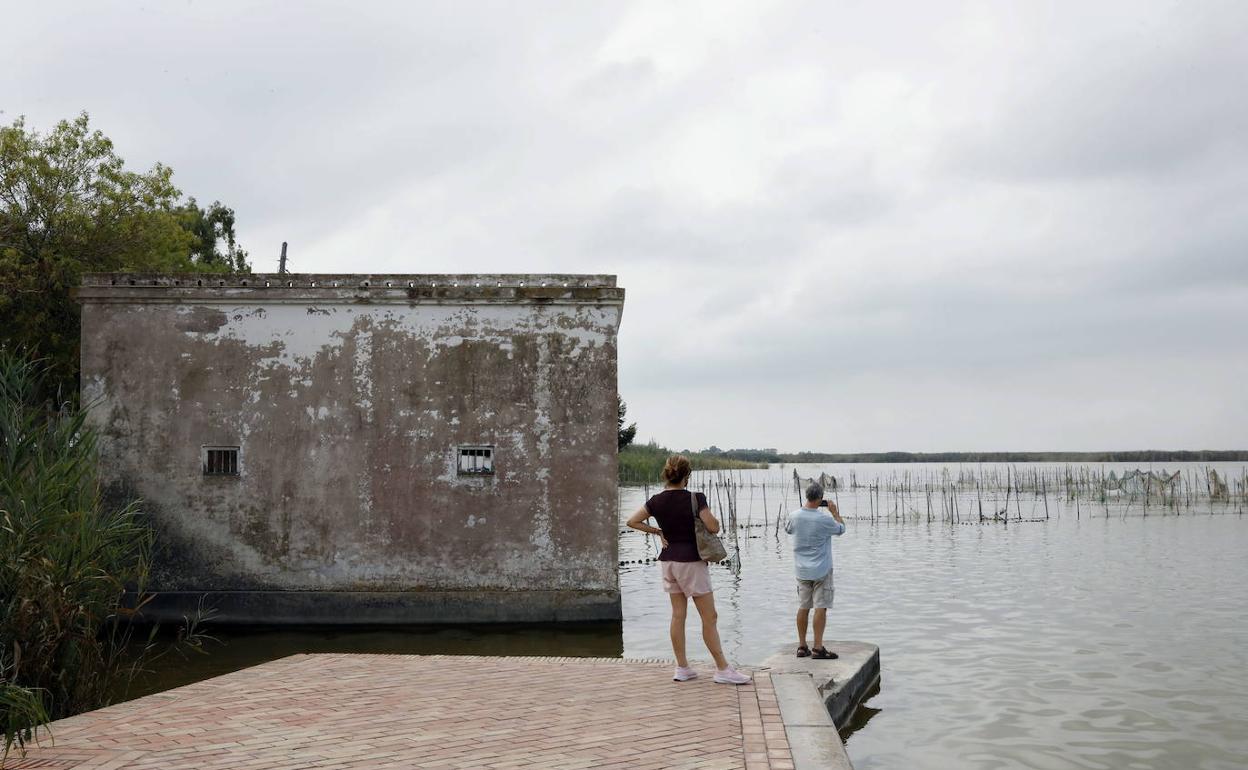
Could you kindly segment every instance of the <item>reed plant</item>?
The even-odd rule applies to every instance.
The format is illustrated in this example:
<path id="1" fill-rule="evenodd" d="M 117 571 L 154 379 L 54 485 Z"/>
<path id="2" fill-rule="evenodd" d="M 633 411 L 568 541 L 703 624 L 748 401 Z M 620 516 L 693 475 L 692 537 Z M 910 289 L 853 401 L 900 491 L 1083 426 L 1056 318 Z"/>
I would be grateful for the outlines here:
<path id="1" fill-rule="evenodd" d="M 97 477 L 97 434 L 86 422 L 86 412 L 69 399 L 48 396 L 46 365 L 23 355 L 0 349 L 0 723 L 4 731 L 4 755 L 15 746 L 21 749 L 31 736 L 31 727 L 109 703 L 154 650 L 155 629 L 144 644 L 133 640 L 135 602 L 126 603 L 126 596 L 144 596 L 154 536 L 136 501 L 116 504 L 105 501 Z"/>
<path id="2" fill-rule="evenodd" d="M 38 691 L 0 681 L 0 732 L 3 736 L 4 745 L 0 755 L 0 767 L 3 767 L 11 749 L 15 745 L 22 748 L 33 739 L 36 727 L 49 721 L 49 716 Z"/>
<path id="3" fill-rule="evenodd" d="M 653 442 L 645 444 L 632 444 L 619 451 L 618 457 L 619 481 L 624 484 L 634 484 L 657 483 L 667 458 L 675 452 Z M 766 463 L 749 462 L 721 456 L 694 452 L 686 452 L 694 471 L 759 469 L 768 467 Z"/>

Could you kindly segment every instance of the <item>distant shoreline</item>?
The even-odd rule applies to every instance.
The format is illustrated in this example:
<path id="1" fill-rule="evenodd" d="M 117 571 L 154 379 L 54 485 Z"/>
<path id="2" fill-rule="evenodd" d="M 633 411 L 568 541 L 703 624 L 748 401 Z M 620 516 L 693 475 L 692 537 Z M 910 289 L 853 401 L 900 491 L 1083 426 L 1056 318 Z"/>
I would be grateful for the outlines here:
<path id="1" fill-rule="evenodd" d="M 1248 462 L 1248 450 L 1153 450 L 1078 452 L 913 452 L 835 453 L 809 452 L 781 453 L 773 449 L 722 449 L 711 447 L 704 450 L 680 450 L 698 471 L 763 469 L 770 465 L 808 463 L 843 464 L 867 464 L 942 463 L 946 464 L 1047 462 L 1052 463 L 1089 463 L 1110 462 L 1139 465 L 1172 462 Z M 658 479 L 667 457 L 675 452 L 654 442 L 644 444 L 634 444 L 621 449 L 618 456 L 618 479 L 622 484 L 645 483 Z"/>
<path id="2" fill-rule="evenodd" d="M 937 462 L 947 463 L 1012 462 L 1112 462 L 1135 463 L 1177 462 L 1231 462 L 1248 461 L 1248 450 L 1151 450 L 1083 452 L 933 452 L 829 453 L 807 452 L 773 454 L 756 450 L 726 450 L 721 457 L 751 462 L 784 463 L 910 463 Z"/>

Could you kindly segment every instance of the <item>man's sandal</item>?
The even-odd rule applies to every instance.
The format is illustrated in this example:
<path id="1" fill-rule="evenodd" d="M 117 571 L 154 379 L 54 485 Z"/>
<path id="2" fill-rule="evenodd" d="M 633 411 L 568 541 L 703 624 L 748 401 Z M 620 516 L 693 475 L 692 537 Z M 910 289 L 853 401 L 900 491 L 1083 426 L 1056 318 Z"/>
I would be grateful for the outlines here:
<path id="1" fill-rule="evenodd" d="M 821 659 L 823 660 L 838 659 L 839 656 L 835 653 L 828 650 L 824 647 L 820 647 L 814 649 L 810 656 L 814 659 Z"/>
<path id="2" fill-rule="evenodd" d="M 796 656 L 800 658 L 809 657 L 812 655 L 811 650 L 805 645 L 800 645 L 797 649 Z"/>

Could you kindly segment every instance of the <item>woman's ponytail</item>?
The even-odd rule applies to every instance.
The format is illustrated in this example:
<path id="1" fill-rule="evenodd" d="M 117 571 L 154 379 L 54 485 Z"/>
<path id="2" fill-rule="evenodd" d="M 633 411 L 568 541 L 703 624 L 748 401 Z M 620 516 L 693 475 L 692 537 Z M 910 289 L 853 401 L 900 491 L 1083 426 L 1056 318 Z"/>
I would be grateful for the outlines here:
<path id="1" fill-rule="evenodd" d="M 688 458 L 682 455 L 672 455 L 667 460 L 661 474 L 662 479 L 666 482 L 673 485 L 679 485 L 692 473 L 692 467 Z"/>

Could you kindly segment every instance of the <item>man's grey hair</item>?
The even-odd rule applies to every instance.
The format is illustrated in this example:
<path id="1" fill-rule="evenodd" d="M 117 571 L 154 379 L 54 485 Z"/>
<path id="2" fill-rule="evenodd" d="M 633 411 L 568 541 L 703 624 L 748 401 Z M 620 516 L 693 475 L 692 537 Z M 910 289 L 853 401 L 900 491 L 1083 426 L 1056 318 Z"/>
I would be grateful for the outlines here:
<path id="1" fill-rule="evenodd" d="M 805 489 L 805 495 L 808 502 L 815 502 L 823 500 L 824 491 L 823 487 L 818 483 L 812 483 Z"/>

